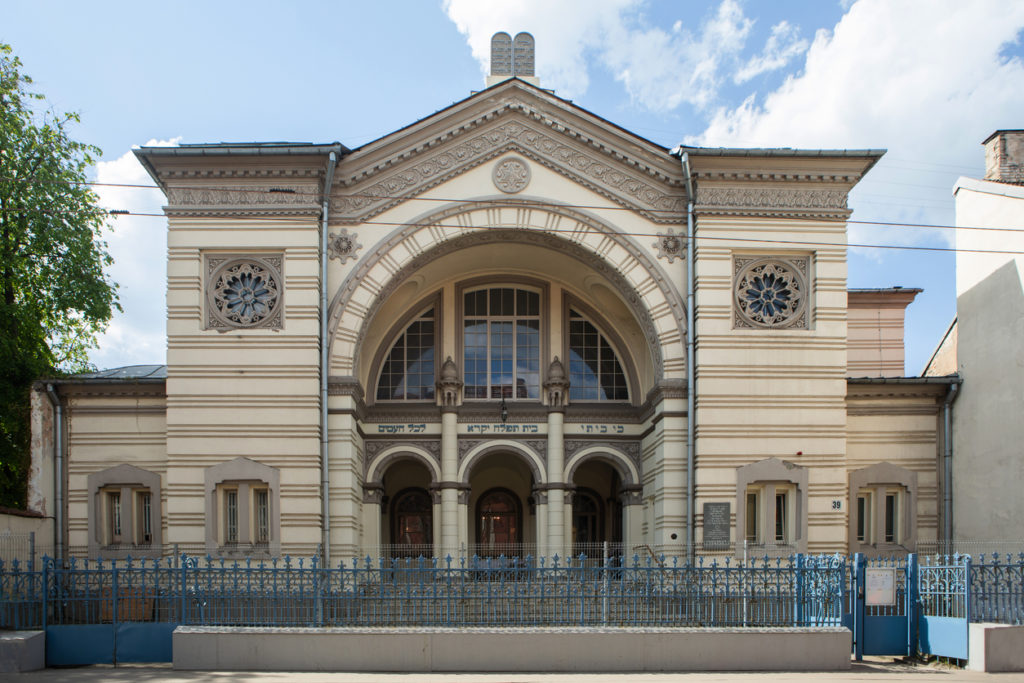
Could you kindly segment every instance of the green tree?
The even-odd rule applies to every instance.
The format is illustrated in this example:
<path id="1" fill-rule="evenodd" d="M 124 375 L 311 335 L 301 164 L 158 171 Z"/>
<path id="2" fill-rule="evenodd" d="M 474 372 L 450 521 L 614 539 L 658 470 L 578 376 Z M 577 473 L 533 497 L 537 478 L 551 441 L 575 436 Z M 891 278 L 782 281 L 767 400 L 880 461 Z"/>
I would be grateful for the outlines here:
<path id="1" fill-rule="evenodd" d="M 101 153 L 96 147 L 71 140 L 66 129 L 79 120 L 76 113 L 59 114 L 46 107 L 43 96 L 29 90 L 32 80 L 20 71 L 22 64 L 9 45 L 0 44 L 0 506 L 24 507 L 30 438 L 29 399 L 32 382 L 39 377 L 86 370 L 88 352 L 118 306 L 116 286 L 104 277 L 103 268 L 112 262 L 100 237 L 107 215 L 86 183 L 86 172 Z"/>

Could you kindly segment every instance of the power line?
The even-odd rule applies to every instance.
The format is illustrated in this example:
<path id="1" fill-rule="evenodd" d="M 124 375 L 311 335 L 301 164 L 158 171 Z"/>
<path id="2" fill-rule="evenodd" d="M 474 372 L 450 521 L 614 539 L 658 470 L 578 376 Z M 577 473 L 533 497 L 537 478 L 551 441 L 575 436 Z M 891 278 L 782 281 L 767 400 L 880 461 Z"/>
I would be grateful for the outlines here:
<path id="1" fill-rule="evenodd" d="M 789 221 L 830 222 L 848 224 L 934 229 L 969 230 L 1007 232 L 1024 232 L 1024 228 L 985 226 L 970 226 L 942 224 L 909 223 L 898 221 L 875 221 L 848 219 L 784 217 Z M 486 200 L 454 198 L 354 193 L 344 196 L 375 199 L 391 199 L 407 201 L 425 201 L 452 204 L 479 203 Z M 291 188 L 275 188 L 215 188 L 224 191 L 243 194 L 286 194 L 319 198 L 322 193 L 298 190 Z M 636 212 L 630 207 L 568 204 L 531 200 L 531 206 L 602 211 L 621 211 Z M 112 183 L 103 183 L 88 181 L 46 181 L 57 184 L 74 184 L 94 186 L 158 190 L 163 190 L 159 186 L 151 185 Z M 655 214 L 679 214 L 682 212 L 664 209 L 644 209 L 645 212 Z M 174 189 L 193 190 L 210 190 L 209 186 L 175 186 Z M 127 215 L 144 216 L 162 216 L 165 214 L 151 214 L 127 212 Z M 111 209 L 110 211 L 123 215 L 125 210 Z M 882 205 L 894 205 L 890 203 L 867 202 Z M 19 179 L 5 178 L 5 180 L 21 181 Z"/>

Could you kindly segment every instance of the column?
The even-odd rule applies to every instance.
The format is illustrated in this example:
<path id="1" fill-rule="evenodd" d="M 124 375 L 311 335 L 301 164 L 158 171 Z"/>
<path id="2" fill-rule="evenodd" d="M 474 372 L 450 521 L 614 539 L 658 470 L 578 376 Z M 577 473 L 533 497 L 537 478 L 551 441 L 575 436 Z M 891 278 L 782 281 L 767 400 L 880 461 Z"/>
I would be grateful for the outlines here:
<path id="1" fill-rule="evenodd" d="M 632 564 L 634 554 L 639 553 L 633 548 L 642 544 L 643 506 L 643 485 L 624 486 L 620 497 L 623 507 L 623 554 L 628 564 Z"/>
<path id="2" fill-rule="evenodd" d="M 454 555 L 459 546 L 458 513 L 458 494 L 459 484 L 457 480 L 458 455 L 457 418 L 456 407 L 442 407 L 441 424 L 441 481 L 439 485 L 441 497 L 440 530 L 440 547 L 435 550 L 437 557 L 443 557 L 450 553 Z"/>
<path id="3" fill-rule="evenodd" d="M 458 452 L 457 413 L 461 400 L 462 381 L 458 378 L 458 370 L 450 355 L 441 368 L 440 378 L 437 383 L 438 393 L 441 405 L 441 480 L 437 484 L 441 496 L 440 511 L 440 547 L 435 548 L 435 556 L 443 558 L 450 554 L 456 558 L 465 540 L 460 521 L 465 514 L 465 505 L 460 504 L 459 491 L 463 488 L 458 480 Z"/>
<path id="4" fill-rule="evenodd" d="M 556 355 L 549 367 L 544 385 L 548 409 L 547 463 L 547 510 L 548 532 L 546 555 L 551 556 L 557 553 L 561 558 L 566 556 L 566 530 L 564 464 L 564 413 L 568 400 L 569 383 L 562 365 Z"/>
<path id="5" fill-rule="evenodd" d="M 362 546 L 357 555 L 361 557 L 371 556 L 376 560 L 380 553 L 380 547 L 382 543 L 381 532 L 381 523 L 382 519 L 381 504 L 383 493 L 383 487 L 378 484 L 368 484 L 363 486 L 362 520 L 363 530 L 361 542 Z"/>

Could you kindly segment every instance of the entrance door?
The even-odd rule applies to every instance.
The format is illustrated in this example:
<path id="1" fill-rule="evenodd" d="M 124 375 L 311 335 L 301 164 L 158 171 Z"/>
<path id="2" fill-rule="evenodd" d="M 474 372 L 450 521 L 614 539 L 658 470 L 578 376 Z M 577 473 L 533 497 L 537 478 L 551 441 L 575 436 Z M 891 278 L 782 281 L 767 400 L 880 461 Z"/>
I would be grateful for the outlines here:
<path id="1" fill-rule="evenodd" d="M 573 503 L 574 555 L 585 554 L 589 556 L 600 555 L 601 550 L 599 546 L 604 540 L 602 505 L 595 493 L 588 489 L 579 489 L 574 493 Z"/>
<path id="2" fill-rule="evenodd" d="M 484 556 L 509 555 L 518 555 L 520 550 L 521 536 L 521 510 L 518 498 L 514 493 L 505 489 L 491 489 L 482 495 L 477 504 L 477 532 L 478 554 Z"/>
<path id="3" fill-rule="evenodd" d="M 401 557 L 431 556 L 433 539 L 432 526 L 432 501 L 428 492 L 420 488 L 410 488 L 400 492 L 395 497 L 392 512 L 393 527 L 392 538 L 395 545 L 394 554 Z"/>

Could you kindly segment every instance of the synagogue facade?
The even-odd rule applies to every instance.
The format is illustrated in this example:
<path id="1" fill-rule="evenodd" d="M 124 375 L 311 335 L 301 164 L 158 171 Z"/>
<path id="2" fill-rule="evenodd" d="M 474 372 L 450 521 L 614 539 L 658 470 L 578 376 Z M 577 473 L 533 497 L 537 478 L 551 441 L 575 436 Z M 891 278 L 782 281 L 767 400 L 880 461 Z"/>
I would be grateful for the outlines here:
<path id="1" fill-rule="evenodd" d="M 34 397 L 34 505 L 57 519 L 57 541 L 66 553 L 139 557 L 176 547 L 230 557 L 321 552 L 333 562 L 356 555 L 579 554 L 718 553 L 912 550 L 939 537 L 943 404 L 956 377 L 904 378 L 902 316 L 919 289 L 847 290 L 847 196 L 882 155 L 882 151 L 660 147 L 537 86 L 528 60 L 532 41 L 518 35 L 508 54 L 527 56 L 507 71 L 498 58 L 488 88 L 362 147 L 299 143 L 204 144 L 141 148 L 136 155 L 167 196 L 167 366 L 136 366 L 38 384 Z"/>

